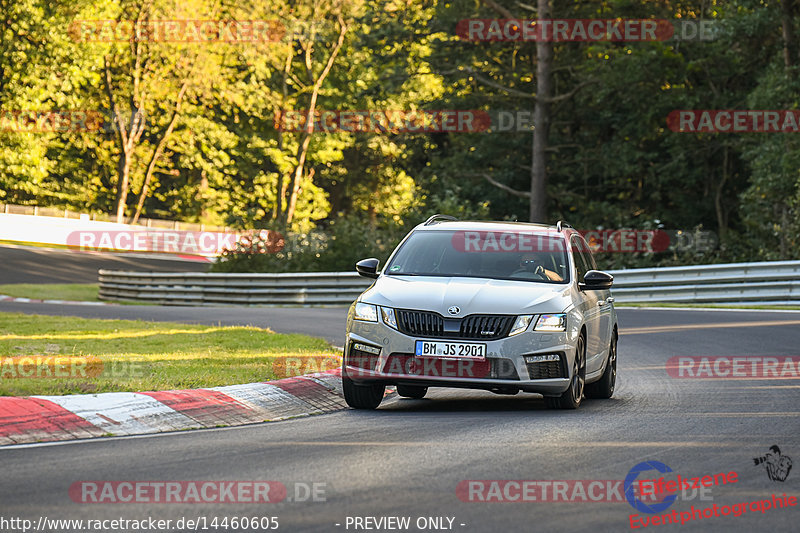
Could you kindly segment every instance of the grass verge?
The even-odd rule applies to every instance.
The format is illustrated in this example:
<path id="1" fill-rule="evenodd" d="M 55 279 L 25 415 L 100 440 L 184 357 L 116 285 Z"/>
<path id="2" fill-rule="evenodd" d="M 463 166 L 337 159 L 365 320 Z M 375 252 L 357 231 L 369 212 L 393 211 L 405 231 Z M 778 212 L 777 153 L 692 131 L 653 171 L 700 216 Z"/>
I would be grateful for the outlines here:
<path id="1" fill-rule="evenodd" d="M 90 319 L 9 313 L 0 313 L 0 395 L 14 396 L 162 390 L 219 386 L 272 380 L 303 372 L 288 373 L 285 361 L 295 361 L 295 370 L 315 371 L 329 368 L 339 355 L 325 340 L 299 334 L 278 334 L 266 329 L 251 327 L 228 327 L 140 321 Z M 318 367 L 306 363 L 313 358 L 318 362 Z M 66 360 L 72 363 L 58 367 Z M 322 360 L 328 366 L 322 369 Z"/>
<path id="2" fill-rule="evenodd" d="M 0 284 L 0 294 L 14 297 L 38 299 L 80 301 L 98 301 L 98 284 Z"/>

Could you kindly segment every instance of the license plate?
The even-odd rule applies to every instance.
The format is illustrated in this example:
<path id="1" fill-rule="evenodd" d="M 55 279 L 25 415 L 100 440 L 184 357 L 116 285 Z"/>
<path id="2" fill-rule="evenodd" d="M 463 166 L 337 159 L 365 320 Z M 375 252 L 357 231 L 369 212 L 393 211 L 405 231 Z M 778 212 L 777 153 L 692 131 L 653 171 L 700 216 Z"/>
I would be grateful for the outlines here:
<path id="1" fill-rule="evenodd" d="M 486 344 L 461 343 L 451 342 L 417 340 L 415 347 L 415 356 L 441 357 L 465 359 L 476 360 L 484 360 L 486 356 Z"/>

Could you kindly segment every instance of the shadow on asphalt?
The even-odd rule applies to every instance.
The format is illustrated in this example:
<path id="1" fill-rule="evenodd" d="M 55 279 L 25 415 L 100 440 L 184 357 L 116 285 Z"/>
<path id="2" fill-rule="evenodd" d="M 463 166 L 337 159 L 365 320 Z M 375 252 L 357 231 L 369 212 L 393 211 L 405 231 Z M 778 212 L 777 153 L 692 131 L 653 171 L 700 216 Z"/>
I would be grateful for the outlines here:
<path id="1" fill-rule="evenodd" d="M 572 414 L 589 413 L 619 408 L 628 403 L 625 399 L 614 398 L 604 400 L 586 399 L 577 410 L 571 410 L 551 409 L 547 408 L 542 397 L 535 394 L 524 393 L 503 396 L 479 391 L 467 397 L 453 397 L 451 393 L 434 393 L 433 397 L 417 400 L 398 397 L 386 398 L 379 409 L 381 414 L 400 413 L 433 413 L 484 412 L 489 413 L 512 412 L 547 412 L 564 416 Z"/>

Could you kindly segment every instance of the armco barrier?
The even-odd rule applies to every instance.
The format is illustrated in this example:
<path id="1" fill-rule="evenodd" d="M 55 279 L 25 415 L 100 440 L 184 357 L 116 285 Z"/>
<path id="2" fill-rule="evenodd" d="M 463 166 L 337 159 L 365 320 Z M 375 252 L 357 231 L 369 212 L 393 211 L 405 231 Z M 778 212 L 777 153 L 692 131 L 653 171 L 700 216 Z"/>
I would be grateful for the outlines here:
<path id="1" fill-rule="evenodd" d="M 351 303 L 371 282 L 355 273 L 293 273 L 271 274 L 230 274 L 131 272 L 99 270 L 100 287 L 99 294 L 100 299 L 134 301 L 168 305 L 290 305 L 294 304 L 317 305 L 339 305 Z"/>
<path id="2" fill-rule="evenodd" d="M 612 294 L 618 303 L 666 302 L 671 303 L 740 303 L 781 305 L 800 304 L 800 261 L 782 261 L 707 265 L 611 271 L 615 278 Z"/>
<path id="3" fill-rule="evenodd" d="M 99 270 L 100 299 L 146 302 L 168 305 L 340 305 L 351 303 L 372 282 L 353 272 L 258 274 L 128 272 Z M 739 303 L 783 305 L 800 303 L 800 261 L 786 261 L 692 266 L 611 271 L 615 278 L 612 294 L 617 303 L 665 302 L 680 303 Z"/>

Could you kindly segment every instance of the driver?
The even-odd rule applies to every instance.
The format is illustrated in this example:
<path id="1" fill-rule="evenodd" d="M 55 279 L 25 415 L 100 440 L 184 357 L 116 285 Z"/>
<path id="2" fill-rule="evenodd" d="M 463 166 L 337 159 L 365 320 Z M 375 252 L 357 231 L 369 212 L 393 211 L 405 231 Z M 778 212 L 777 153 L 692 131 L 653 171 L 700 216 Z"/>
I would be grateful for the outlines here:
<path id="1" fill-rule="evenodd" d="M 557 273 L 544 267 L 536 254 L 530 253 L 522 254 L 520 261 L 520 271 L 532 272 L 536 274 L 541 275 L 551 281 L 563 281 L 563 277 Z"/>

